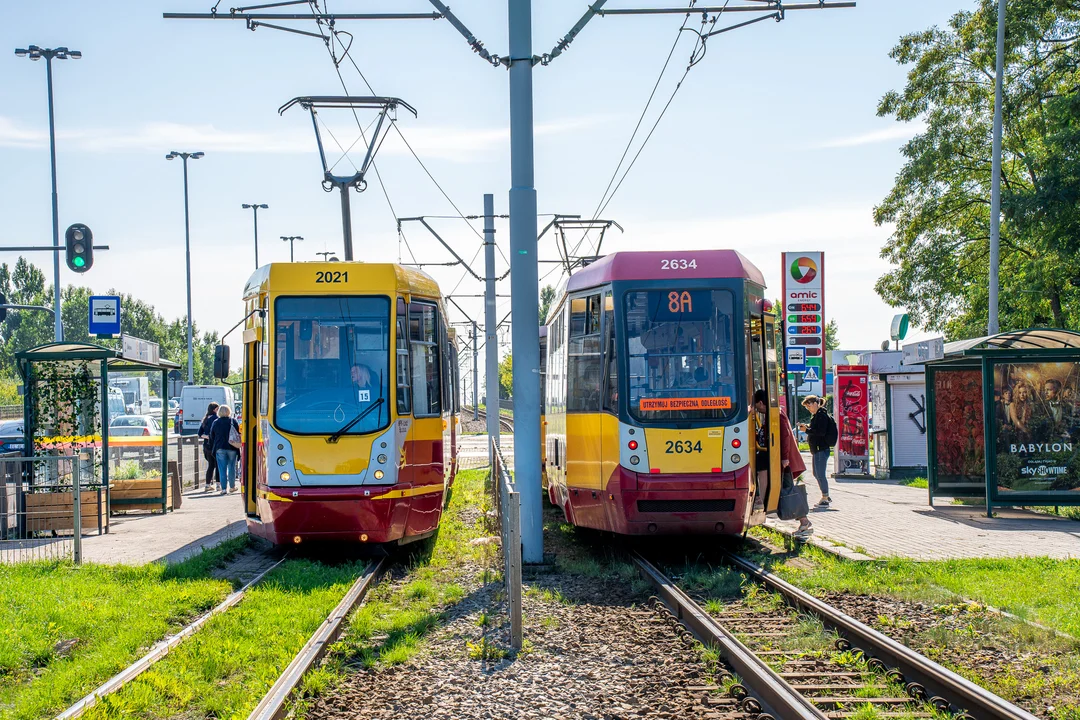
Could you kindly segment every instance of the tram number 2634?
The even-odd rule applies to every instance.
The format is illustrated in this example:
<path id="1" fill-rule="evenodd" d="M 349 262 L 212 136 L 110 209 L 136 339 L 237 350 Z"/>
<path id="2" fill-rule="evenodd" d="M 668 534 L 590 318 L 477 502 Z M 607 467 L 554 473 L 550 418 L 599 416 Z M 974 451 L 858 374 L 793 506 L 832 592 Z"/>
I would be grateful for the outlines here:
<path id="1" fill-rule="evenodd" d="M 702 453 L 702 445 L 700 441 L 695 442 L 689 441 L 669 441 L 666 441 L 666 454 L 681 454 Z"/>
<path id="2" fill-rule="evenodd" d="M 692 269 L 696 269 L 697 267 L 696 259 L 690 259 L 681 258 L 677 259 L 661 259 L 661 270 L 667 270 Z"/>

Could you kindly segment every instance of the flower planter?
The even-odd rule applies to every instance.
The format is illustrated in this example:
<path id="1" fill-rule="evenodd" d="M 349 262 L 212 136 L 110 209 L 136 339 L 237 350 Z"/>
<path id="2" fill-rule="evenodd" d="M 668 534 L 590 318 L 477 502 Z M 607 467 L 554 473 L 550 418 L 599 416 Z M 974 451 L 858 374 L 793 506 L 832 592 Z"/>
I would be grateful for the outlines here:
<path id="1" fill-rule="evenodd" d="M 134 479 L 111 480 L 111 509 L 113 514 L 124 513 L 135 510 L 162 511 L 160 500 L 162 489 L 160 476 Z M 169 510 L 173 508 L 173 492 L 172 483 L 167 483 L 166 506 Z M 132 502 L 130 501 L 144 500 L 149 501 L 144 503 Z M 124 501 L 118 504 L 117 500 Z"/>
<path id="2" fill-rule="evenodd" d="M 50 531 L 57 532 L 74 530 L 74 492 L 37 492 L 24 494 L 26 512 L 25 519 L 25 530 L 27 534 Z M 103 493 L 97 489 L 80 492 L 81 527 L 84 534 L 91 531 L 108 531 L 108 520 Z"/>

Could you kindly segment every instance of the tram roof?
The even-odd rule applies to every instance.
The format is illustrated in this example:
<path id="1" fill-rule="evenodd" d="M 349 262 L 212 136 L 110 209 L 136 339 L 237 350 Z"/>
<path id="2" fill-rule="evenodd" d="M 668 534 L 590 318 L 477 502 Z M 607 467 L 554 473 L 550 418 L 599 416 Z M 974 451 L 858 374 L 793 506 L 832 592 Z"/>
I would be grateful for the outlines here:
<path id="1" fill-rule="evenodd" d="M 316 271 L 354 272 L 363 274 L 368 281 L 361 285 L 368 293 L 386 289 L 373 284 L 380 282 L 389 284 L 392 277 L 396 283 L 398 293 L 416 293 L 424 296 L 441 297 L 438 285 L 432 277 L 421 270 L 392 263 L 336 262 L 313 262 L 271 263 L 260 267 L 248 278 L 244 291 L 244 299 L 249 298 L 260 292 L 312 292 L 317 287 L 322 288 L 328 293 L 340 293 L 343 286 L 332 284 L 323 286 L 314 284 Z"/>
<path id="2" fill-rule="evenodd" d="M 765 286 L 764 277 L 758 268 L 738 251 L 727 249 L 706 250 L 618 252 L 610 254 L 593 263 L 571 276 L 566 289 L 571 292 L 605 284 L 612 281 L 670 279 L 676 276 L 682 279 L 741 278 Z M 678 260 L 680 265 L 677 271 L 664 270 L 661 266 L 663 260 Z M 681 268 L 682 260 L 693 261 L 696 267 Z"/>

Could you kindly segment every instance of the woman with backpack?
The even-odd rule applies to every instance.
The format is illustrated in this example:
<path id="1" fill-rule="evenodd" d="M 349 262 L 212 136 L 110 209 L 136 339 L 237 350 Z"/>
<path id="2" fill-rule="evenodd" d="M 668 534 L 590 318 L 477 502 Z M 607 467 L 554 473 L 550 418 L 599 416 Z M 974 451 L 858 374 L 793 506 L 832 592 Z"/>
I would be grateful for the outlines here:
<path id="1" fill-rule="evenodd" d="M 218 469 L 219 478 L 221 485 L 221 496 L 236 491 L 236 471 L 241 441 L 238 424 L 231 417 L 231 408 L 226 404 L 222 404 L 217 411 L 218 417 L 214 422 L 210 431 L 211 442 Z"/>
<path id="2" fill-rule="evenodd" d="M 817 506 L 824 509 L 831 505 L 827 476 L 827 466 L 832 446 L 837 442 L 838 430 L 834 420 L 828 413 L 819 397 L 810 395 L 803 400 L 802 404 L 813 416 L 809 424 L 802 423 L 799 427 L 806 431 L 808 442 L 812 456 L 813 473 L 821 491 L 822 496 Z"/>
<path id="3" fill-rule="evenodd" d="M 202 443 L 204 457 L 208 462 L 205 477 L 205 491 L 210 492 L 213 488 L 215 476 L 220 480 L 219 474 L 210 436 L 211 427 L 217 419 L 217 411 L 220 405 L 215 402 L 210 402 L 198 432 L 198 436 Z"/>

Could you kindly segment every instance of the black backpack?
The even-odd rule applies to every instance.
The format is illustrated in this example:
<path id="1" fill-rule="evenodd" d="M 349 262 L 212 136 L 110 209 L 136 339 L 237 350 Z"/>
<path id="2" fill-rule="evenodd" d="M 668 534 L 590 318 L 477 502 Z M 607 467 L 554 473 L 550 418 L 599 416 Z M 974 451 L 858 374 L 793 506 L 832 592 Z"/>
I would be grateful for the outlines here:
<path id="1" fill-rule="evenodd" d="M 826 412 L 826 416 L 828 424 L 826 429 L 825 440 L 826 445 L 831 448 L 837 444 L 839 437 L 838 427 L 833 417 Z"/>

